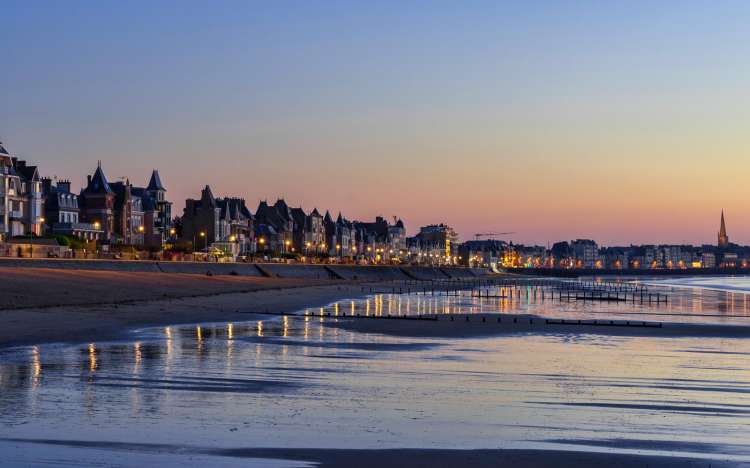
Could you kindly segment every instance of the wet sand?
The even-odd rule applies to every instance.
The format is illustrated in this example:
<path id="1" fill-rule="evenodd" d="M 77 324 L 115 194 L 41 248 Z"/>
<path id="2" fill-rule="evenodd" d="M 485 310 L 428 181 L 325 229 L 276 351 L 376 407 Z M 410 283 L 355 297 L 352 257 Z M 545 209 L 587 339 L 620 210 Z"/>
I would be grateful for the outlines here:
<path id="1" fill-rule="evenodd" d="M 225 320 L 241 321 L 254 319 L 255 313 L 288 313 L 310 306 L 325 305 L 337 299 L 362 296 L 360 285 L 355 282 L 309 279 L 264 278 L 157 273 L 66 270 L 20 268 L 6 271 L 0 286 L 0 347 L 6 346 L 52 342 L 82 342 L 117 338 L 126 330 L 139 327 Z"/>
<path id="2" fill-rule="evenodd" d="M 750 326 L 736 325 L 685 323 L 617 320 L 577 320 L 549 319 L 535 315 L 507 314 L 464 314 L 424 316 L 417 319 L 413 317 L 337 317 L 337 320 L 329 321 L 330 326 L 363 333 L 372 333 L 408 337 L 452 337 L 461 338 L 523 333 L 548 334 L 586 334 L 616 336 L 647 337 L 709 337 L 742 338 L 750 337 Z"/>
<path id="3" fill-rule="evenodd" d="M 4 443 L 16 447 L 30 444 L 69 449 L 101 449 L 140 455 L 158 455 L 178 458 L 192 466 L 193 456 L 205 456 L 209 458 L 200 462 L 216 463 L 217 459 L 224 458 L 244 460 L 248 463 L 263 460 L 283 460 L 293 462 L 293 466 L 317 466 L 323 468 L 403 466 L 442 468 L 461 466 L 484 467 L 511 466 L 519 468 L 558 468 L 586 466 L 606 466 L 622 468 L 638 467 L 691 468 L 721 468 L 750 466 L 746 463 L 719 459 L 700 459 L 676 457 L 664 457 L 633 454 L 547 450 L 490 449 L 480 450 L 396 449 L 369 450 L 365 449 L 254 448 L 214 448 L 161 444 L 134 444 L 115 442 L 100 442 L 65 440 L 26 439 L 0 439 Z M 56 454 L 58 461 L 65 459 L 65 452 Z"/>
<path id="4" fill-rule="evenodd" d="M 364 297 L 363 283 L 343 280 L 295 279 L 162 273 L 15 268 L 0 283 L 0 347 L 51 342 L 86 342 L 119 338 L 128 330 L 141 327 L 219 321 L 246 321 L 258 319 L 259 314 L 295 313 L 306 308 L 319 307 L 341 299 Z M 750 337 L 750 326 L 734 325 L 662 322 L 646 322 L 650 326 L 637 326 L 642 321 L 634 320 L 629 327 L 625 320 L 585 320 L 581 323 L 557 323 L 537 314 L 506 314 L 434 315 L 423 321 L 384 317 L 372 318 L 340 317 L 330 325 L 358 332 L 417 337 L 467 337 L 525 333 L 595 334 L 617 336 L 696 337 Z"/>

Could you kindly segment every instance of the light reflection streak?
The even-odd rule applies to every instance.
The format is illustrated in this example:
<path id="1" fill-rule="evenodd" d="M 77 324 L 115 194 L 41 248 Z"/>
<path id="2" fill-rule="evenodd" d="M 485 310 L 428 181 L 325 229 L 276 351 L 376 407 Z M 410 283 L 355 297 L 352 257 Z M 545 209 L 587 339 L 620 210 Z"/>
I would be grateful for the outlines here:
<path id="1" fill-rule="evenodd" d="M 36 389 L 39 385 L 42 372 L 42 366 L 40 356 L 40 351 L 38 346 L 33 346 L 31 350 L 31 358 L 32 380 L 32 388 Z"/>
<path id="2" fill-rule="evenodd" d="M 89 368 L 90 371 L 92 372 L 96 371 L 97 367 L 98 367 L 98 363 L 96 355 L 96 348 L 94 343 L 90 343 L 88 346 Z"/>
<path id="3" fill-rule="evenodd" d="M 233 323 L 227 323 L 227 344 L 226 342 L 227 349 L 226 370 L 230 371 L 232 367 L 233 354 L 234 350 L 234 327 Z"/>
<path id="4" fill-rule="evenodd" d="M 137 341 L 134 345 L 134 367 L 133 372 L 137 374 L 141 364 L 142 358 L 141 343 Z"/>

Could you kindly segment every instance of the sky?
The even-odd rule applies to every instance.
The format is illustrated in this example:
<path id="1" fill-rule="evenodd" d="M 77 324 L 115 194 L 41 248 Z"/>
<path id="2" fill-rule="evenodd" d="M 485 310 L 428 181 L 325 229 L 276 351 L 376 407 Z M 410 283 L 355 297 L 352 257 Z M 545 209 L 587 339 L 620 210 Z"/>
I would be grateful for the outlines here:
<path id="1" fill-rule="evenodd" d="M 158 168 L 176 213 L 208 183 L 216 196 L 242 196 L 253 210 L 259 200 L 284 197 L 290 205 L 330 210 L 352 219 L 402 216 L 411 235 L 423 224 L 448 222 L 465 240 L 484 232 L 515 232 L 504 239 L 541 246 L 562 239 L 591 238 L 604 245 L 639 243 L 715 243 L 721 209 L 725 210 L 730 240 L 750 245 L 750 130 L 750 2 L 741 1 L 408 1 L 201 2 L 197 1 L 3 1 L 0 34 L 0 139 L 9 151 L 40 166 L 43 175 L 70 179 L 79 188 L 100 159 L 109 180 L 127 177 L 135 184 L 145 184 L 152 168 Z"/>

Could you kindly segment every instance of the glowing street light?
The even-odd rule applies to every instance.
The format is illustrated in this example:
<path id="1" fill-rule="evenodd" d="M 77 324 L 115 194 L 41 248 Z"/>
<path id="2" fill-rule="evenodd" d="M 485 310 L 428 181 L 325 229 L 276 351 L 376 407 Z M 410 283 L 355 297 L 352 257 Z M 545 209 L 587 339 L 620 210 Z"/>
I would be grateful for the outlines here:
<path id="1" fill-rule="evenodd" d="M 30 257 L 33 258 L 33 241 L 34 229 L 30 229 L 29 235 L 30 237 Z M 39 219 L 41 226 L 46 221 L 44 217 L 40 217 Z M 40 227 L 40 232 L 43 227 L 43 226 Z"/>

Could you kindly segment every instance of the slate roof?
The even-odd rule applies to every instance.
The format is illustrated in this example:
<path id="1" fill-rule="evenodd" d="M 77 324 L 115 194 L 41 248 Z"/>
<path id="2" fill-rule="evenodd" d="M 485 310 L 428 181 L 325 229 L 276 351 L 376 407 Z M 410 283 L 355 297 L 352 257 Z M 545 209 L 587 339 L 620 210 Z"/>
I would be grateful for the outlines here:
<path id="1" fill-rule="evenodd" d="M 103 194 L 113 193 L 113 192 L 102 170 L 101 166 L 98 166 L 90 182 L 84 190 L 84 192 L 89 193 L 105 193 Z"/>
<path id="2" fill-rule="evenodd" d="M 29 181 L 39 180 L 37 166 L 23 166 L 17 168 L 18 173 L 25 179 Z"/>
<path id="3" fill-rule="evenodd" d="M 217 206 L 216 200 L 211 190 L 209 185 L 206 185 L 201 194 L 201 198 L 200 203 L 201 207 L 203 205 L 203 201 L 206 201 L 208 206 L 203 208 L 216 208 Z"/>
<path id="4" fill-rule="evenodd" d="M 146 190 L 153 191 L 158 191 L 156 190 L 166 191 L 160 179 L 158 171 L 154 169 L 151 176 L 149 183 Z"/>

